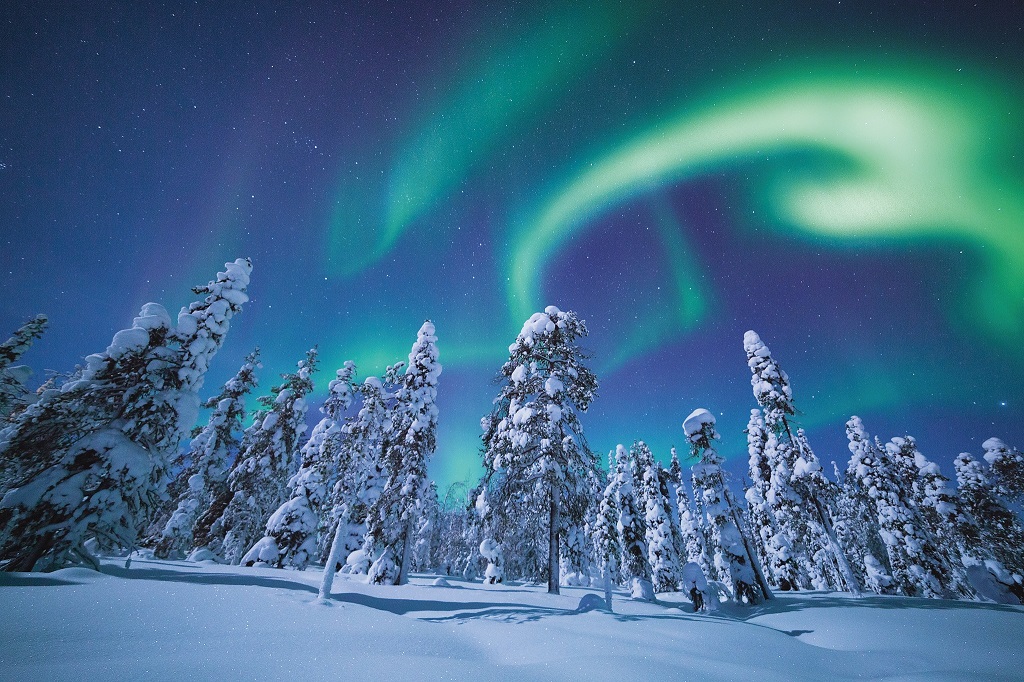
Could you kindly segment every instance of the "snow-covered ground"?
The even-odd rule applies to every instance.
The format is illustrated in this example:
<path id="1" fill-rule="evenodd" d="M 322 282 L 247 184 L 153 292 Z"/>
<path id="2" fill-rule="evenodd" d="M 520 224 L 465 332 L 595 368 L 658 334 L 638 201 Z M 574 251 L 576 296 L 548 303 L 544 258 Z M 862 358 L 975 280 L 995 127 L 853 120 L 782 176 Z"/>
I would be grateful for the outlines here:
<path id="1" fill-rule="evenodd" d="M 548 596 L 543 586 L 485 585 L 448 578 L 449 586 L 434 586 L 436 576 L 417 575 L 403 587 L 370 586 L 339 574 L 329 604 L 316 603 L 319 571 L 298 572 L 197 563 L 135 559 L 126 571 L 121 560 L 104 561 L 102 574 L 85 569 L 67 569 L 48 574 L 0 574 L 0 680 L 104 679 L 415 680 L 423 679 L 694 680 L 797 680 L 887 679 L 898 680 L 1024 680 L 1024 607 L 906 598 L 813 593 L 781 596 L 767 607 L 726 607 L 713 614 L 693 614 L 681 595 L 668 595 L 655 604 L 617 600 L 614 613 L 576 610 L 585 594 L 599 590 L 565 587 L 561 596 Z"/>

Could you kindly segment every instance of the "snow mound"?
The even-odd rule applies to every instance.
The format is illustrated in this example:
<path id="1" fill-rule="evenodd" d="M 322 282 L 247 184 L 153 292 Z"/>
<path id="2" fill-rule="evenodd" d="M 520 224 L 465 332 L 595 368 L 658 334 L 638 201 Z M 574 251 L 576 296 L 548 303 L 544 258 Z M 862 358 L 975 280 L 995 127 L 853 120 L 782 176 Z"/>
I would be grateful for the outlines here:
<path id="1" fill-rule="evenodd" d="M 199 563 L 200 562 L 207 562 L 220 563 L 215 553 L 205 547 L 203 548 L 197 548 L 192 551 L 187 558 L 187 561 Z"/>
<path id="2" fill-rule="evenodd" d="M 587 593 L 581 598 L 578 606 L 576 612 L 580 613 L 598 610 L 607 610 L 607 606 L 604 599 L 594 593 Z"/>

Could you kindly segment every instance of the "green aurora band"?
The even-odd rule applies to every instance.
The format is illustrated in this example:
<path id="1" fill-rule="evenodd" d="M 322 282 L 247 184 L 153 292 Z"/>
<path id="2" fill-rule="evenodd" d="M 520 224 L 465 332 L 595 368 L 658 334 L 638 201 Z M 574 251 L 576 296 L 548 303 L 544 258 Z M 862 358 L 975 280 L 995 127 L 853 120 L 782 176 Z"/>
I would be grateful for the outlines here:
<path id="1" fill-rule="evenodd" d="M 506 261 L 508 305 L 514 319 L 525 319 L 541 302 L 541 273 L 562 247 L 609 208 L 659 188 L 732 164 L 764 159 L 778 168 L 762 198 L 782 224 L 835 245 L 838 240 L 857 239 L 862 244 L 929 238 L 974 246 L 984 267 L 972 298 L 961 306 L 964 317 L 1003 343 L 1016 343 L 1024 326 L 1024 185 L 1007 170 L 1020 120 L 1009 98 L 987 83 L 968 84 L 925 67 L 898 70 L 879 68 L 870 76 L 862 65 L 858 70 L 837 66 L 812 75 L 802 74 L 765 79 L 761 85 L 690 108 L 654 126 L 588 164 L 521 224 Z M 833 170 L 815 175 L 787 173 L 787 154 L 810 152 L 838 162 Z M 680 316 L 693 320 L 704 307 L 690 298 L 680 300 Z M 674 260 L 677 281 L 688 287 L 685 261 Z"/>
<path id="2" fill-rule="evenodd" d="M 333 254 L 345 253 L 334 265 L 336 271 L 356 272 L 388 253 L 402 234 L 416 221 L 457 188 L 475 166 L 485 161 L 508 133 L 551 105 L 595 59 L 614 47 L 627 30 L 647 9 L 640 5 L 627 9 L 611 2 L 603 2 L 583 13 L 571 3 L 549 12 L 515 38 L 506 38 L 506 47 L 495 49 L 482 48 L 470 61 L 473 65 L 440 104 L 428 113 L 402 145 L 388 173 L 383 226 L 379 227 L 352 208 L 361 198 L 350 188 L 341 188 L 329 228 L 329 251 Z M 354 251 L 343 248 L 357 239 L 363 247 Z"/>

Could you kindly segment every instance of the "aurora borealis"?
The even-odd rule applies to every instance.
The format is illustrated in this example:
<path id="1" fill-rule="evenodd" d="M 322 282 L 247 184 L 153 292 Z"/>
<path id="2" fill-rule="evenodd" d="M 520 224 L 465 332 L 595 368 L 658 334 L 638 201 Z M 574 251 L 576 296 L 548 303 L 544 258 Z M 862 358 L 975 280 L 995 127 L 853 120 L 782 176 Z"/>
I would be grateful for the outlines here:
<path id="1" fill-rule="evenodd" d="M 551 303 L 585 318 L 601 392 L 583 425 L 596 452 L 644 438 L 662 460 L 682 438 L 679 423 L 697 406 L 718 414 L 724 455 L 745 460 L 743 428 L 753 403 L 741 340 L 745 329 L 757 329 L 793 381 L 799 419 L 822 461 L 847 459 L 843 422 L 855 412 L 878 437 L 914 434 L 926 455 L 944 465 L 992 435 L 1024 448 L 1024 175 L 1024 9 L 1007 3 L 854 3 L 698 6 L 687 3 L 442 3 L 314 3 L 299 10 L 271 3 L 166 4 L 158 8 L 119 3 L 70 9 L 17 2 L 4 19 L 0 66 L 1 335 L 40 311 L 50 315 L 51 329 L 24 358 L 42 380 L 45 369 L 65 371 L 109 342 L 147 300 L 178 307 L 228 259 L 253 258 L 252 301 L 236 319 L 206 383 L 209 392 L 231 375 L 253 345 L 263 348 L 263 389 L 317 343 L 321 350 L 320 396 L 334 370 L 351 357 L 363 376 L 405 357 L 423 318 L 435 320 L 441 352 L 439 446 L 431 470 L 442 484 L 477 475 L 479 424 L 497 388 L 491 383 L 525 317 Z"/>

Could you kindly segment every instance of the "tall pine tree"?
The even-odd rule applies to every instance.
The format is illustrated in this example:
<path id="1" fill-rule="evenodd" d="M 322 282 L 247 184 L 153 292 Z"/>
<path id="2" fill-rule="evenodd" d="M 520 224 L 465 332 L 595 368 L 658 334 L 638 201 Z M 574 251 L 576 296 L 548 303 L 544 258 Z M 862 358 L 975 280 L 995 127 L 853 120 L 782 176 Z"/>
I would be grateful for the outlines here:
<path id="1" fill-rule="evenodd" d="M 509 348 L 509 359 L 502 368 L 501 375 L 505 383 L 495 402 L 495 410 L 485 422 L 484 447 L 485 476 L 492 491 L 490 505 L 494 513 L 503 514 L 517 507 L 520 500 L 529 499 L 540 501 L 547 509 L 547 575 L 549 592 L 558 593 L 560 581 L 560 535 L 564 528 L 573 524 L 582 525 L 582 519 L 562 518 L 563 512 L 580 509 L 572 499 L 589 494 L 588 473 L 596 468 L 596 459 L 586 444 L 578 414 L 587 410 L 597 391 L 597 379 L 585 364 L 585 356 L 576 342 L 587 334 L 586 325 L 572 312 L 565 312 L 549 305 L 543 313 L 536 313 L 525 323 L 515 342 Z"/>
<path id="2" fill-rule="evenodd" d="M 437 384 L 442 368 L 438 360 L 437 339 L 433 323 L 428 320 L 421 327 L 411 351 L 404 378 L 396 396 L 395 414 L 391 434 L 385 439 L 382 456 L 387 479 L 380 495 L 368 513 L 365 549 L 373 549 L 376 557 L 367 575 L 370 582 L 400 585 L 406 583 L 410 568 L 417 512 L 421 505 L 421 496 L 427 489 L 426 468 L 436 444 L 437 408 L 436 404 Z"/>

